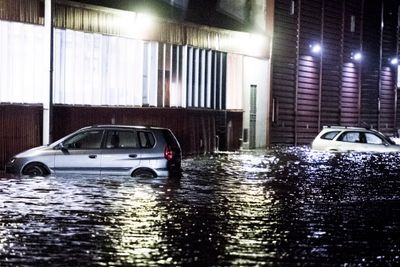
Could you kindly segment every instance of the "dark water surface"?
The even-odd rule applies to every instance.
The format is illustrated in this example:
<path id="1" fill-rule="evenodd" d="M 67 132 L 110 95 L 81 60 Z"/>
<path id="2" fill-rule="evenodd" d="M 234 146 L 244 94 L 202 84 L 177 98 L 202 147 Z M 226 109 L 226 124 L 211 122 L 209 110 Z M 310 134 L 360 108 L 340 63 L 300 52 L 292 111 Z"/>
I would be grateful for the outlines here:
<path id="1" fill-rule="evenodd" d="M 179 180 L 167 178 L 143 179 L 124 177 L 68 176 L 62 177 L 5 177 L 0 179 L 0 266 L 265 266 L 291 266 L 295 265 L 318 266 L 395 266 L 400 264 L 400 154 L 377 155 L 367 154 L 328 154 L 312 152 L 307 148 L 278 148 L 273 150 L 217 155 L 184 159 L 184 176 Z"/>

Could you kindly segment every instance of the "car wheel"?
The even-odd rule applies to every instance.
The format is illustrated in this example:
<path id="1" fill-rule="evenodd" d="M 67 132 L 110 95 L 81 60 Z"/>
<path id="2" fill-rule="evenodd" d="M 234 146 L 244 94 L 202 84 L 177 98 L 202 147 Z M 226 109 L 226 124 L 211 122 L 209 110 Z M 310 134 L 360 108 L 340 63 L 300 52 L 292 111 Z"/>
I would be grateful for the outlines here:
<path id="1" fill-rule="evenodd" d="M 36 163 L 30 163 L 32 164 L 28 164 L 23 170 L 22 174 L 27 175 L 31 177 L 38 176 L 45 176 L 47 175 L 47 171 L 46 171 L 45 167 L 40 164 Z"/>
<path id="2" fill-rule="evenodd" d="M 132 174 L 133 177 L 148 178 L 155 178 L 156 176 L 156 175 L 153 171 L 146 169 L 137 169 L 139 170 L 135 170 Z"/>

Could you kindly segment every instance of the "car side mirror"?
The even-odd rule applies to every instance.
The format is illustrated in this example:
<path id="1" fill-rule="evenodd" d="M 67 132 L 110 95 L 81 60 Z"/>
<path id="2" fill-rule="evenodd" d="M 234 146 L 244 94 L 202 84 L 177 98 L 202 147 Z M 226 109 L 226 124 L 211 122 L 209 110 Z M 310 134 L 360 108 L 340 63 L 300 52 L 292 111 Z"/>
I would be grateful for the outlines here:
<path id="1" fill-rule="evenodd" d="M 68 151 L 67 147 L 65 147 L 63 143 L 59 143 L 61 144 L 58 144 L 57 148 L 59 149 L 64 153 L 68 153 Z"/>

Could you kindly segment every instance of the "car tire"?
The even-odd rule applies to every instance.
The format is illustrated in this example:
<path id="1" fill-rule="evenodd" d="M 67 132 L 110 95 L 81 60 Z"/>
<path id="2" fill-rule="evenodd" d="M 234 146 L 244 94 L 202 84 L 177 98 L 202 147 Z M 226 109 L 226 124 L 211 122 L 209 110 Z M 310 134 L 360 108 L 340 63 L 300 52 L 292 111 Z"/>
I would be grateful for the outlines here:
<path id="1" fill-rule="evenodd" d="M 48 173 L 48 172 L 44 166 L 42 164 L 38 163 L 31 163 L 24 167 L 24 168 L 22 172 L 23 175 L 27 175 L 31 177 L 37 176 L 41 176 L 43 177 L 47 175 Z"/>
<path id="2" fill-rule="evenodd" d="M 158 176 L 151 170 L 147 169 L 137 169 L 139 170 L 135 170 L 132 174 L 133 177 L 148 178 L 154 178 Z"/>

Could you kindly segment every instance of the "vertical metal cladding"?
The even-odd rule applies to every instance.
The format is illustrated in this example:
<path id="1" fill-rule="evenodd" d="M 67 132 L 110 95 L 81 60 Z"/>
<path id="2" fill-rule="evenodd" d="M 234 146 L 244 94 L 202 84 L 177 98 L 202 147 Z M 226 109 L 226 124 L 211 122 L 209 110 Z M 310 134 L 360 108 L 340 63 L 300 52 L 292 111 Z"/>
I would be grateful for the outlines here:
<path id="1" fill-rule="evenodd" d="M 240 149 L 240 142 L 242 127 L 242 111 L 221 111 L 174 108 L 128 108 L 77 106 L 59 105 L 54 107 L 54 139 L 57 139 L 82 127 L 97 124 L 132 124 L 165 127 L 170 128 L 176 135 L 181 145 L 184 154 L 199 154 L 212 152 L 219 149 L 232 151 Z M 22 105 L 0 104 L 0 171 L 4 170 L 5 163 L 14 155 L 25 150 L 42 144 L 43 107 L 39 105 Z"/>
<path id="2" fill-rule="evenodd" d="M 279 0 L 275 2 L 273 50 L 272 59 L 272 93 L 274 113 L 274 117 L 271 126 L 271 143 L 295 143 L 294 129 L 295 113 L 294 115 L 296 95 L 295 95 L 297 64 L 296 52 L 297 48 L 297 39 L 298 9 L 300 1 L 291 1 Z"/>
<path id="3" fill-rule="evenodd" d="M 216 149 L 227 150 L 238 150 L 240 147 L 240 142 L 242 126 L 242 111 L 219 111 L 199 109 L 167 108 L 128 108 L 106 107 L 80 106 L 56 105 L 54 108 L 54 137 L 57 139 L 76 130 L 85 126 L 100 124 L 116 124 L 135 125 L 154 126 L 170 128 L 174 132 L 180 143 L 184 154 L 201 154 L 215 151 Z M 231 126 L 230 133 L 231 137 L 227 138 L 228 133 L 226 127 L 229 121 Z M 217 138 L 219 141 L 219 149 L 217 146 Z"/>
<path id="4" fill-rule="evenodd" d="M 32 147 L 40 145 L 42 142 L 42 105 L 22 105 L 0 104 L 0 170 L 4 170 L 4 166 L 7 160 L 11 158 L 15 154 Z"/>
<path id="5" fill-rule="evenodd" d="M 274 118 L 272 124 L 271 143 L 307 144 L 318 132 L 322 126 L 338 124 L 350 126 L 358 126 L 365 123 L 387 134 L 393 134 L 399 127 L 398 119 L 397 68 L 390 65 L 388 58 L 398 56 L 399 38 L 398 23 L 399 11 L 397 2 L 393 0 L 334 0 L 330 1 L 312 0 L 299 0 L 293 1 L 277 0 L 275 4 L 274 31 L 274 43 L 272 55 L 272 90 Z M 312 54 L 309 46 L 313 43 L 320 43 L 322 47 L 322 55 Z M 354 56 L 357 51 L 362 53 L 362 61 L 356 61 Z"/>

